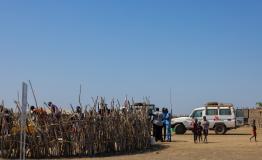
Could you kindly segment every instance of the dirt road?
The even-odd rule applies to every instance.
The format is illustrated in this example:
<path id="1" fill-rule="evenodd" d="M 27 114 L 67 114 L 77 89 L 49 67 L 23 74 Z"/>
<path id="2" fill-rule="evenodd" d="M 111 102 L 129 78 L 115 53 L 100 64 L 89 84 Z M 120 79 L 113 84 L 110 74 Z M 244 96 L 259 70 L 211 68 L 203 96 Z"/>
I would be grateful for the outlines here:
<path id="1" fill-rule="evenodd" d="M 143 153 L 139 153 L 131 155 L 125 155 L 108 157 L 98 158 L 82 158 L 82 160 L 90 160 L 88 159 L 97 160 L 133 160 L 254 160 L 262 160 L 262 129 L 258 130 L 258 143 L 252 142 L 251 144 L 249 140 L 251 129 L 249 128 L 241 128 L 239 129 L 230 131 L 225 135 L 215 135 L 211 133 L 209 137 L 209 143 L 207 144 L 199 143 L 201 144 L 194 144 L 192 140 L 193 138 L 191 134 L 189 133 L 185 135 L 173 135 L 173 142 L 169 143 L 160 143 L 156 146 L 157 150 L 149 152 Z"/>

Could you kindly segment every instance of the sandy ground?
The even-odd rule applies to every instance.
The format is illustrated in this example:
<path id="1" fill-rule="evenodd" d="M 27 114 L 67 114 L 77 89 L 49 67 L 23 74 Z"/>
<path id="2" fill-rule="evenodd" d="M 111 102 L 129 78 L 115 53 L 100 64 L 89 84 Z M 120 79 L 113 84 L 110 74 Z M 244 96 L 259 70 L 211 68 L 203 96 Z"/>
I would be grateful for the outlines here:
<path id="1" fill-rule="evenodd" d="M 185 135 L 173 135 L 173 141 L 170 143 L 159 143 L 155 146 L 153 151 L 149 151 L 145 153 L 140 153 L 128 155 L 113 156 L 109 157 L 89 158 L 80 158 L 83 160 L 130 160 L 251 160 L 253 159 L 258 160 L 262 160 L 262 129 L 258 129 L 258 141 L 257 143 L 249 141 L 251 130 L 250 128 L 241 128 L 227 132 L 227 135 L 214 135 L 211 131 L 211 135 L 209 137 L 209 143 L 207 144 L 199 143 L 201 144 L 194 144 L 192 140 L 193 138 L 190 132 Z"/>

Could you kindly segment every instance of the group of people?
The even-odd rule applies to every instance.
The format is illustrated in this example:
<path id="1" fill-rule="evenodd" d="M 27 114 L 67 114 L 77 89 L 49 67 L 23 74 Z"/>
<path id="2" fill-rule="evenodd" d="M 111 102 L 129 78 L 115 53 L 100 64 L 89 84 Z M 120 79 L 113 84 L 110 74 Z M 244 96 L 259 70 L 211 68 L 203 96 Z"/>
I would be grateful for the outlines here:
<path id="1" fill-rule="evenodd" d="M 62 111 L 60 110 L 59 109 L 56 105 L 51 102 L 48 102 L 47 107 L 50 109 L 52 117 L 56 120 L 60 120 L 60 119 L 62 115 Z M 40 112 L 45 112 L 45 113 L 47 112 L 42 109 L 43 108 L 38 109 L 34 106 L 31 106 L 30 109 L 30 113 L 33 117 L 35 115 L 33 114 L 38 114 Z M 79 106 L 76 107 L 75 116 L 79 119 L 83 119 L 83 115 L 84 117 L 82 110 L 83 109 Z"/>
<path id="2" fill-rule="evenodd" d="M 206 143 L 208 142 L 207 137 L 208 137 L 209 123 L 206 117 L 204 115 L 203 120 L 202 122 L 197 119 L 194 120 L 192 132 L 193 132 L 194 143 L 198 143 L 202 142 Z M 204 136 L 204 141 L 203 138 L 203 134 Z"/>
<path id="3" fill-rule="evenodd" d="M 171 142 L 171 118 L 172 118 L 170 113 L 169 112 L 167 108 L 163 108 L 161 112 L 158 107 L 157 109 L 156 107 L 156 111 L 155 111 L 152 116 L 153 130 L 153 137 L 155 137 L 155 140 L 158 141 L 165 142 L 163 141 L 170 142 Z M 163 134 L 164 132 L 164 136 Z"/>
<path id="4" fill-rule="evenodd" d="M 55 120 L 59 120 L 61 118 L 62 112 L 56 105 L 51 102 L 48 102 L 47 107 L 50 109 L 52 116 Z M 39 112 L 45 112 L 41 107 L 40 109 L 35 107 L 36 106 L 31 106 L 30 109 L 30 113 L 33 117 L 34 119 L 34 114 L 39 114 Z"/>
<path id="5" fill-rule="evenodd" d="M 193 130 L 192 128 L 194 143 L 199 143 L 201 142 L 208 143 L 207 136 L 208 138 L 209 124 L 209 123 L 206 117 L 204 115 L 202 122 L 197 119 L 194 120 L 193 125 Z M 252 129 L 252 136 L 250 138 L 250 143 L 253 138 L 254 138 L 255 142 L 257 142 L 257 131 L 256 122 L 254 119 L 251 125 Z M 204 138 L 203 140 L 203 136 L 204 134 Z"/>
<path id="6" fill-rule="evenodd" d="M 161 112 L 158 107 L 156 110 L 152 115 L 153 131 L 153 136 L 155 139 L 155 141 L 167 142 L 171 142 L 171 120 L 172 116 L 169 112 L 167 108 L 163 108 Z M 204 116 L 202 121 L 198 121 L 198 119 L 195 119 L 193 123 L 193 130 L 192 128 L 194 143 L 198 143 L 202 142 L 207 143 L 208 141 L 207 136 L 208 138 L 209 130 L 209 122 L 205 116 Z M 8 123 L 10 115 L 7 109 L 3 109 L 3 107 L 0 107 L 3 111 L 1 111 L 2 115 L 1 127 L 0 132 L 1 130 L 1 134 L 8 134 Z M 61 117 L 62 112 L 60 111 L 58 107 L 51 102 L 48 103 L 48 108 L 50 109 L 52 116 L 54 119 L 59 120 Z M 257 141 L 256 122 L 254 119 L 253 122 L 251 126 L 252 128 L 252 137 L 250 137 L 250 142 L 254 137 L 255 141 Z M 80 106 L 77 106 L 76 109 L 77 119 L 83 119 L 83 115 L 82 110 Z M 38 110 L 33 106 L 30 107 L 30 112 L 32 116 L 33 116 L 38 113 Z M 204 138 L 203 140 L 203 136 L 204 134 Z"/>

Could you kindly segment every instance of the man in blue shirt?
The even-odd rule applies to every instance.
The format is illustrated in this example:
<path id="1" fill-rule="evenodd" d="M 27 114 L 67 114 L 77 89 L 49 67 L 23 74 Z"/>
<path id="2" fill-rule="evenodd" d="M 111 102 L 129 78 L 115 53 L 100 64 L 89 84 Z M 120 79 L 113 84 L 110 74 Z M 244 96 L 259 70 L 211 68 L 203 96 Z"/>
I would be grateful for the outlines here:
<path id="1" fill-rule="evenodd" d="M 164 108 L 163 111 L 164 111 L 163 116 L 163 124 L 165 125 L 164 129 L 165 127 L 165 141 L 170 142 L 171 142 L 171 114 L 169 113 L 167 108 Z"/>

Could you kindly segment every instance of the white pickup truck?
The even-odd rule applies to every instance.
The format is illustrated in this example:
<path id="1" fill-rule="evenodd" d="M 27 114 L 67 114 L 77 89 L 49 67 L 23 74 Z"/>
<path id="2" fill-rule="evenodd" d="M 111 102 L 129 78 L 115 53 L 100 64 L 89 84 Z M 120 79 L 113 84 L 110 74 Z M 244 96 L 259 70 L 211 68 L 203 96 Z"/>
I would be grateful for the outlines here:
<path id="1" fill-rule="evenodd" d="M 173 118 L 171 121 L 171 127 L 175 129 L 176 134 L 183 134 L 188 130 L 192 130 L 193 126 L 193 123 L 194 119 L 198 119 L 198 121 L 202 121 L 205 115 L 210 124 L 209 129 L 211 130 L 215 130 L 216 135 L 217 134 L 225 134 L 228 130 L 237 128 L 238 127 L 243 125 L 244 123 L 244 118 L 242 117 L 236 117 L 236 112 L 234 108 L 233 104 L 229 104 L 214 102 L 209 102 L 203 107 L 197 108 L 193 110 L 189 117 L 185 117 Z"/>

